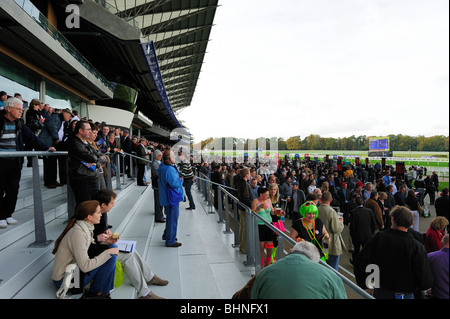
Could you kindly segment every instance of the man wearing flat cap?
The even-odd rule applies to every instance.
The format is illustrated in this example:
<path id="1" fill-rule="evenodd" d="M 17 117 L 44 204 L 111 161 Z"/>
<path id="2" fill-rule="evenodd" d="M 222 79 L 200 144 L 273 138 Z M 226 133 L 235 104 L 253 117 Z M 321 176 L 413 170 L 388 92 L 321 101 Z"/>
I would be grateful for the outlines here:
<path id="1" fill-rule="evenodd" d="M 73 116 L 71 110 L 66 108 L 61 111 L 63 112 L 53 114 L 45 121 L 39 137 L 44 143 L 54 146 L 57 151 L 66 151 L 67 149 L 66 141 L 68 136 L 68 131 L 67 126 Z M 57 157 L 54 156 L 50 157 L 44 157 L 43 164 L 44 186 L 51 188 L 55 188 L 63 185 L 67 183 L 65 157 Z M 59 167 L 59 172 L 60 182 L 57 182 L 57 167 Z M 56 165 L 58 160 L 58 166 Z"/>

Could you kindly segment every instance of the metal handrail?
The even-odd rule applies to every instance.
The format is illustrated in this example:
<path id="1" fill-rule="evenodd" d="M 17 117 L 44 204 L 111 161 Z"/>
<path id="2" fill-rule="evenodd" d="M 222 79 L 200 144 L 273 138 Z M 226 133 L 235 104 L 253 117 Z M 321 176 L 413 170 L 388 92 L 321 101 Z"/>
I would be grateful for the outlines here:
<path id="1" fill-rule="evenodd" d="M 0 158 L 9 158 L 30 157 L 32 161 L 33 198 L 35 233 L 35 241 L 29 247 L 47 247 L 53 240 L 47 240 L 43 205 L 40 178 L 39 164 L 38 157 L 63 156 L 68 159 L 68 151 L 57 151 L 53 152 L 49 151 L 0 151 Z M 75 214 L 75 200 L 72 188 L 70 187 L 69 177 L 67 177 L 68 182 L 67 185 L 67 200 L 68 220 Z M 112 169 L 109 161 L 106 166 L 109 173 L 108 175 L 107 188 L 112 189 L 111 177 Z M 117 165 L 119 169 L 116 182 L 116 189 L 121 189 L 120 174 L 120 165 Z M 117 163 L 120 164 L 119 162 L 119 157 L 117 157 Z M 105 155 L 110 155 L 110 153 L 105 153 Z M 132 156 L 132 154 L 126 154 Z"/>
<path id="2" fill-rule="evenodd" d="M 206 177 L 201 177 L 197 176 L 196 178 L 205 183 L 216 184 L 219 189 L 219 197 L 218 202 L 219 208 L 222 207 L 222 197 L 221 192 L 224 192 L 226 203 L 225 207 L 226 211 L 226 229 L 229 230 L 228 207 L 228 198 L 232 199 L 234 203 L 243 207 L 246 211 L 247 227 L 247 239 L 247 259 L 246 266 L 254 266 L 257 273 L 261 269 L 261 265 L 256 261 L 260 259 L 258 246 L 259 238 L 257 227 L 257 221 L 260 220 L 268 227 L 278 235 L 279 247 L 283 247 L 283 241 L 285 241 L 293 246 L 297 243 L 286 234 L 265 220 L 256 213 L 252 212 L 250 208 L 241 202 L 233 195 L 223 188 L 225 186 L 211 181 L 203 174 L 199 172 L 199 173 Z M 334 271 L 342 280 L 345 286 L 355 293 L 355 294 L 364 299 L 374 299 L 373 297 L 350 280 L 323 261 L 319 260 L 320 264 Z M 284 253 L 282 249 L 278 249 L 278 259 L 282 258 Z M 219 222 L 224 222 L 220 212 L 223 210 L 218 211 L 219 218 Z M 237 215 L 234 219 L 236 226 L 237 220 Z M 235 241 L 234 247 L 238 246 Z M 235 226 L 235 233 L 237 232 L 237 228 Z M 224 231 L 225 234 L 230 232 Z M 210 195 L 211 198 L 211 191 L 209 191 Z"/>
<path id="3" fill-rule="evenodd" d="M 64 155 L 64 156 L 68 155 L 68 151 L 57 151 L 53 152 L 49 151 L 0 151 L 0 158 L 6 157 L 7 158 L 23 157 L 34 156 L 60 156 Z"/>

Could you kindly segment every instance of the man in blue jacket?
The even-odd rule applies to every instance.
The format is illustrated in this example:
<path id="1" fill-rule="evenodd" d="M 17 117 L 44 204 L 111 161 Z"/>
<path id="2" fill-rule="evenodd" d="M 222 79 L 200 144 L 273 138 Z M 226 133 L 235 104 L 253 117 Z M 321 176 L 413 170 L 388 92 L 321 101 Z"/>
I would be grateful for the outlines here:
<path id="1" fill-rule="evenodd" d="M 183 185 L 183 179 L 179 177 L 179 173 L 175 165 L 175 154 L 170 150 L 166 150 L 163 155 L 163 163 L 159 166 L 158 171 L 159 176 L 158 183 L 160 205 L 166 207 L 167 216 L 166 221 L 166 227 L 162 239 L 166 241 L 166 247 L 178 247 L 183 245 L 177 241 L 176 237 L 179 213 L 179 202 L 183 200 L 184 196 Z M 180 194 L 178 202 L 170 203 L 168 197 L 168 189 L 170 186 L 176 193 Z"/>

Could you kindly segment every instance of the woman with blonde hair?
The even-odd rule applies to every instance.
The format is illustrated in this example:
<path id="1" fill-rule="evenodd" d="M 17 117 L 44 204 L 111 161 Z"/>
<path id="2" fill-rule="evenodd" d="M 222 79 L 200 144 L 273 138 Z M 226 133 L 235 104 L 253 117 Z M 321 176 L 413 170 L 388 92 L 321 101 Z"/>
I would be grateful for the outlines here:
<path id="1" fill-rule="evenodd" d="M 329 191 L 329 182 L 325 181 L 324 183 L 323 181 L 321 188 L 321 192 L 324 193 L 326 191 L 330 192 Z"/>
<path id="2" fill-rule="evenodd" d="M 445 217 L 439 216 L 432 220 L 426 234 L 425 241 L 424 245 L 427 252 L 428 253 L 440 250 L 442 247 L 442 239 L 445 234 L 445 227 L 449 226 L 449 221 Z"/>
<path id="3" fill-rule="evenodd" d="M 90 256 L 88 252 L 91 245 L 95 243 L 93 236 L 94 224 L 99 224 L 101 217 L 101 213 L 99 201 L 91 200 L 80 203 L 76 209 L 75 216 L 71 219 L 62 233 L 55 242 L 55 246 L 52 252 L 55 256 L 52 274 L 52 278 L 56 287 L 58 288 L 57 297 L 61 299 L 65 297 L 66 293 L 70 287 L 72 278 L 75 271 L 81 271 L 80 278 L 84 277 L 80 284 L 81 288 L 91 282 L 89 293 L 84 294 L 82 298 L 109 299 L 110 292 L 114 287 L 115 268 L 117 257 L 119 253 L 118 248 L 113 246 L 106 246 L 104 250 L 96 256 Z M 114 241 L 109 243 L 114 245 Z"/>
<path id="4" fill-rule="evenodd" d="M 269 197 L 272 203 L 273 207 L 276 207 L 276 205 L 280 205 L 278 206 L 281 207 L 281 198 L 280 196 L 278 184 L 274 183 L 270 183 L 268 187 L 269 193 Z"/>

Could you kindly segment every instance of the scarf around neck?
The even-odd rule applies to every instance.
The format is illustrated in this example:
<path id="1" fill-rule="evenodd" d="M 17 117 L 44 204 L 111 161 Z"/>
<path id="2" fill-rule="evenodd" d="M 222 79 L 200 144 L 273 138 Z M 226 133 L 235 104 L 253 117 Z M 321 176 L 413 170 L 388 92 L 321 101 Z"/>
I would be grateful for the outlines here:
<path id="1" fill-rule="evenodd" d="M 90 248 L 89 247 L 94 241 L 93 235 L 94 225 L 91 224 L 83 220 L 78 220 L 77 219 L 76 224 L 79 225 L 84 232 L 86 236 L 86 248 Z"/>

